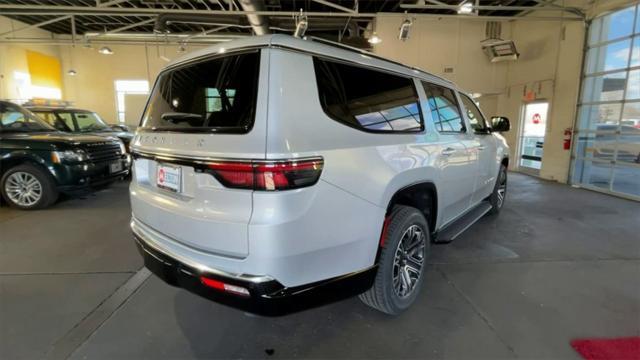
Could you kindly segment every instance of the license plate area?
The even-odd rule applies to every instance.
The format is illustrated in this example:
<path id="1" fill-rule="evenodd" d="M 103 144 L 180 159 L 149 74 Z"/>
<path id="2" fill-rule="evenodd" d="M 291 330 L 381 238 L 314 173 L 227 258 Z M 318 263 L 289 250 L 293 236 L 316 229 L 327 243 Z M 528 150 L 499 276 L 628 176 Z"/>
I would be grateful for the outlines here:
<path id="1" fill-rule="evenodd" d="M 117 173 L 122 171 L 123 170 L 123 166 L 122 161 L 119 161 L 119 160 L 109 164 L 109 172 L 113 174 L 113 173 Z"/>
<path id="2" fill-rule="evenodd" d="M 181 181 L 182 179 L 182 171 L 181 167 L 177 166 L 169 165 L 158 163 L 156 170 L 156 186 L 162 189 L 177 193 L 181 193 L 182 187 Z"/>

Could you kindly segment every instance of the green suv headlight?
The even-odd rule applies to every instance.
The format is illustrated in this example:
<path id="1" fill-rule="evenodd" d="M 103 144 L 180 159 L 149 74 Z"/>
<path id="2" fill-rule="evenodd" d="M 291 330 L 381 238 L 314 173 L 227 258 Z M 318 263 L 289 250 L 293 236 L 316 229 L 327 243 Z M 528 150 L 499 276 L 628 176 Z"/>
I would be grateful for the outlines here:
<path id="1" fill-rule="evenodd" d="M 123 141 L 119 140 L 120 152 L 121 155 L 124 155 L 128 152 L 126 146 Z"/>
<path id="2" fill-rule="evenodd" d="M 88 156 L 87 156 L 86 152 L 80 149 L 75 150 L 55 151 L 52 152 L 52 160 L 54 163 L 71 162 L 80 162 L 88 160 Z"/>

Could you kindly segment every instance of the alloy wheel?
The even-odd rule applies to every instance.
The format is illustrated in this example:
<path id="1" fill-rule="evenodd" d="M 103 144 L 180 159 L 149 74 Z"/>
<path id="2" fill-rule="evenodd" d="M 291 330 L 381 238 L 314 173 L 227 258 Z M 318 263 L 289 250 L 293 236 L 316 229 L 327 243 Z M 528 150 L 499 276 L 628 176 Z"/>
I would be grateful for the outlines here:
<path id="1" fill-rule="evenodd" d="M 15 172 L 6 179 L 5 186 L 5 192 L 10 200 L 19 206 L 28 207 L 32 206 L 40 200 L 43 194 L 43 188 L 41 182 L 32 174 L 25 172 Z"/>
<path id="2" fill-rule="evenodd" d="M 397 296 L 401 298 L 407 298 L 412 294 L 418 283 L 421 275 L 424 261 L 424 250 L 426 243 L 426 237 L 422 228 L 417 225 L 411 225 L 403 234 L 395 253 L 393 268 L 393 287 Z"/>

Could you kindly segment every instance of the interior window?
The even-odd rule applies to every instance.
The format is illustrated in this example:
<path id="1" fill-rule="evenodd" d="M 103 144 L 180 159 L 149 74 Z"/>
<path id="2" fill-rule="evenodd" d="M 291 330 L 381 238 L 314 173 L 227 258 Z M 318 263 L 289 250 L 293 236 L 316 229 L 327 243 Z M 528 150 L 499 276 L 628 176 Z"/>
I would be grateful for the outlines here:
<path id="1" fill-rule="evenodd" d="M 452 90 L 442 86 L 423 82 L 423 86 L 426 94 L 436 129 L 441 132 L 465 132 L 466 130 L 458 105 L 455 94 Z"/>
<path id="2" fill-rule="evenodd" d="M 465 95 L 461 94 L 461 98 L 468 118 L 471 126 L 475 132 L 485 132 L 487 128 L 486 121 L 481 112 L 475 103 L 472 99 Z"/>
<path id="3" fill-rule="evenodd" d="M 230 109 L 233 105 L 236 89 L 228 89 L 206 88 L 205 93 L 206 104 L 207 110 L 207 117 L 211 115 L 212 113 L 222 111 L 225 109 Z M 223 93 L 221 96 L 221 91 Z"/>
<path id="4" fill-rule="evenodd" d="M 412 79 L 362 67 L 314 58 L 314 65 L 320 100 L 325 113 L 335 120 L 357 129 L 380 132 L 421 132 L 424 128 L 419 106 L 419 101 Z"/>

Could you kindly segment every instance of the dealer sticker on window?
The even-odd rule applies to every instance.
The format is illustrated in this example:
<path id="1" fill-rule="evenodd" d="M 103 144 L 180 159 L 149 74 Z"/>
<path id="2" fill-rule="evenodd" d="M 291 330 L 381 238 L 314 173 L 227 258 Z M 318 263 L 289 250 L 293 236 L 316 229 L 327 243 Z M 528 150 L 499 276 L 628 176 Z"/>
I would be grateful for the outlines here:
<path id="1" fill-rule="evenodd" d="M 170 166 L 158 164 L 157 168 L 156 177 L 156 183 L 158 187 L 175 192 L 180 192 L 181 188 L 181 167 Z"/>

